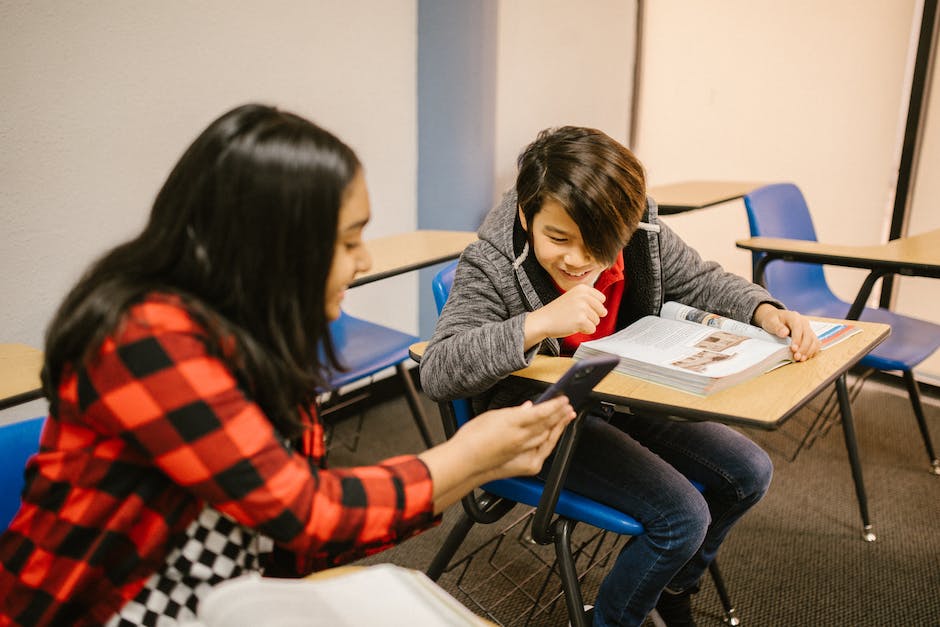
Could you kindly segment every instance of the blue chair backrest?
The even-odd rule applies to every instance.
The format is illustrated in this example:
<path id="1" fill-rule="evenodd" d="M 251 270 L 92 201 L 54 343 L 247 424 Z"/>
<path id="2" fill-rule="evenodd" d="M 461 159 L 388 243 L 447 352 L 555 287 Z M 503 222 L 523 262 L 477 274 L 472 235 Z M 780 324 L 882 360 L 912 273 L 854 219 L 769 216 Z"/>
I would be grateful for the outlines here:
<path id="1" fill-rule="evenodd" d="M 24 486 L 24 468 L 29 457 L 38 451 L 40 435 L 45 418 L 39 417 L 10 424 L 0 427 L 0 530 L 5 530 L 20 506 L 21 493 Z"/>
<path id="2" fill-rule="evenodd" d="M 790 182 L 765 186 L 751 192 L 744 197 L 751 236 L 758 236 L 816 241 L 817 237 L 806 201 L 798 187 Z M 823 303 L 831 304 L 836 298 L 829 288 L 821 265 L 795 262 L 772 262 L 765 267 L 764 283 L 768 291 L 790 308 L 809 315 Z M 755 267 L 763 253 L 752 253 L 752 262 Z"/>
<path id="3" fill-rule="evenodd" d="M 432 290 L 438 314 L 441 313 L 449 295 L 454 280 L 455 272 L 458 262 L 453 260 L 440 270 L 435 276 L 432 281 Z M 458 428 L 464 424 L 473 417 L 472 407 L 469 399 L 462 398 L 451 401 L 451 406 L 454 412 L 456 421 Z"/>
<path id="4" fill-rule="evenodd" d="M 342 310 L 340 310 L 340 316 L 335 320 L 329 322 L 329 330 L 333 345 L 337 351 L 341 351 L 348 341 L 348 338 L 346 330 L 346 322 L 349 316 Z"/>
<path id="5" fill-rule="evenodd" d="M 454 277 L 458 261 L 452 261 L 442 268 L 435 276 L 432 282 L 432 290 L 438 314 L 441 313 L 445 304 L 454 281 Z"/>

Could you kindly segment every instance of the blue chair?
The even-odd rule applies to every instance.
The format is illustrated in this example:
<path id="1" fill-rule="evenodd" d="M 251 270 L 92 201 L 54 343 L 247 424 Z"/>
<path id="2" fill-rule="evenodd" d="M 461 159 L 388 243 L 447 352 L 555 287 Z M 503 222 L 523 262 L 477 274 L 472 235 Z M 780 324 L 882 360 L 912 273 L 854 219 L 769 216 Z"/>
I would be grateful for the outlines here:
<path id="1" fill-rule="evenodd" d="M 925 418 L 918 386 L 911 370 L 940 347 L 940 325 L 898 314 L 883 308 L 864 307 L 859 318 L 866 321 L 885 323 L 891 326 L 891 335 L 860 362 L 860 366 L 876 371 L 901 371 L 930 462 L 930 472 L 940 475 L 940 463 L 935 453 Z M 807 315 L 844 319 L 851 305 L 837 297 L 828 286 L 821 264 L 772 260 L 764 270 L 762 283 L 777 298 L 789 308 Z M 757 236 L 815 241 L 817 237 L 806 201 L 798 187 L 788 182 L 764 186 L 744 196 L 751 236 Z M 752 256 L 757 280 L 760 273 L 757 267 L 765 253 L 754 252 Z"/>
<path id="2" fill-rule="evenodd" d="M 427 420 L 413 380 L 404 363 L 410 359 L 408 349 L 410 345 L 418 341 L 418 337 L 341 312 L 340 317 L 331 323 L 329 328 L 336 353 L 344 370 L 329 373 L 330 392 L 334 392 L 345 386 L 375 374 L 393 366 L 403 386 L 404 394 L 425 445 L 430 449 L 434 444 L 427 425 Z M 325 416 L 338 409 L 328 406 L 320 413 Z"/>
<path id="3" fill-rule="evenodd" d="M 0 498 L 0 531 L 5 530 L 19 508 L 21 500 L 21 494 L 25 483 L 24 470 L 28 458 L 38 451 L 40 434 L 45 418 L 40 417 L 0 426 Z"/>
<path id="4" fill-rule="evenodd" d="M 518 503 L 536 508 L 531 525 L 531 537 L 540 545 L 554 544 L 557 565 L 571 625 L 582 627 L 587 625 L 579 581 L 572 552 L 571 537 L 577 523 L 582 522 L 602 530 L 625 536 L 637 536 L 646 532 L 641 523 L 625 513 L 563 488 L 571 457 L 577 443 L 580 420 L 589 407 L 580 408 L 579 415 L 559 441 L 548 477 L 545 481 L 536 477 L 515 477 L 494 481 L 481 486 L 482 495 L 469 494 L 462 499 L 463 512 L 426 571 L 429 578 L 437 581 L 475 523 L 489 524 L 497 521 Z M 469 398 L 439 403 L 446 438 L 452 437 L 458 428 L 474 416 Z M 432 289 L 439 314 L 443 308 L 453 283 L 457 262 L 451 262 L 433 278 Z M 716 562 L 712 561 L 709 569 L 726 614 L 725 621 L 732 625 L 739 624 Z"/>

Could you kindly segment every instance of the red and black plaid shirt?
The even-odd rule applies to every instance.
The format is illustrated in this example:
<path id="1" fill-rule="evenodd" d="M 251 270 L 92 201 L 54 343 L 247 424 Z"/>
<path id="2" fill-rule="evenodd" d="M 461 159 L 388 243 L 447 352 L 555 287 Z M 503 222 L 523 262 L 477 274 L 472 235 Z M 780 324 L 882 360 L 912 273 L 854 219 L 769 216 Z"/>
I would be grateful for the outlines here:
<path id="1" fill-rule="evenodd" d="M 314 417 L 302 452 L 290 452 L 258 406 L 246 396 L 230 369 L 207 349 L 208 336 L 175 298 L 156 295 L 131 309 L 118 333 L 104 341 L 89 367 L 66 369 L 59 386 L 55 414 L 49 417 L 42 433 L 39 453 L 29 460 L 22 506 L 0 541 L 0 624 L 70 625 L 103 623 L 142 587 L 147 578 L 164 565 L 168 553 L 205 503 L 266 534 L 282 547 L 296 553 L 301 567 L 312 571 L 377 552 L 433 524 L 431 480 L 425 465 L 414 456 L 394 457 L 375 466 L 327 471 L 320 467 L 324 451 L 321 425 Z"/>

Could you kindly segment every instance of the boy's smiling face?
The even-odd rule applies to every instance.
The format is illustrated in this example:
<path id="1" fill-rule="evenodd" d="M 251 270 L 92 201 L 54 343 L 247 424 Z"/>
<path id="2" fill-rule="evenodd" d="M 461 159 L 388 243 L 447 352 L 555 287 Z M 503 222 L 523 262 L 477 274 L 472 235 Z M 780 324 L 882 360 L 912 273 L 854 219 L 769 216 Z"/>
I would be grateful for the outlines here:
<path id="1" fill-rule="evenodd" d="M 567 291 L 577 285 L 582 284 L 592 286 L 607 265 L 595 260 L 585 246 L 579 228 L 561 204 L 551 199 L 546 199 L 534 217 L 531 225 L 527 224 L 524 214 L 519 209 L 519 214 L 523 227 L 529 234 L 535 256 L 539 263 L 562 290 Z"/>

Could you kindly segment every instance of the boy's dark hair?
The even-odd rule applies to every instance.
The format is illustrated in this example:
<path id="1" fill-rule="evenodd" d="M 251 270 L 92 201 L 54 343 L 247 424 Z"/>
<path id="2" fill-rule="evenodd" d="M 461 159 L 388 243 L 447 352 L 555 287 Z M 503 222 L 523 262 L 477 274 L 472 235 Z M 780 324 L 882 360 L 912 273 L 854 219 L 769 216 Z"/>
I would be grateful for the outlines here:
<path id="1" fill-rule="evenodd" d="M 612 263 L 634 232 L 646 209 L 646 182 L 642 165 L 630 150 L 601 131 L 589 128 L 567 126 L 543 130 L 519 156 L 516 186 L 519 206 L 530 226 L 546 199 L 552 199 L 561 205 L 579 228 L 585 245 L 592 256 L 605 263 Z"/>
<path id="2" fill-rule="evenodd" d="M 47 331 L 43 380 L 45 394 L 54 405 L 63 368 L 69 363 L 78 368 L 115 328 L 129 307 L 152 291 L 178 295 L 209 332 L 212 340 L 234 340 L 235 354 L 225 356 L 247 391 L 285 437 L 296 434 L 301 424 L 300 411 L 315 399 L 318 386 L 322 385 L 324 361 L 336 368 L 336 357 L 330 340 L 323 296 L 334 253 L 339 210 L 351 181 L 361 169 L 355 152 L 330 133 L 300 117 L 271 107 L 251 104 L 238 107 L 213 121 L 182 155 L 156 197 L 146 226 L 137 237 L 116 247 L 91 266 L 62 303 Z"/>

